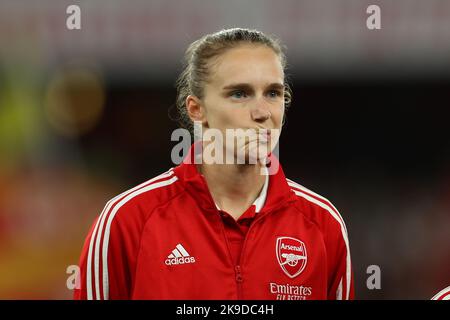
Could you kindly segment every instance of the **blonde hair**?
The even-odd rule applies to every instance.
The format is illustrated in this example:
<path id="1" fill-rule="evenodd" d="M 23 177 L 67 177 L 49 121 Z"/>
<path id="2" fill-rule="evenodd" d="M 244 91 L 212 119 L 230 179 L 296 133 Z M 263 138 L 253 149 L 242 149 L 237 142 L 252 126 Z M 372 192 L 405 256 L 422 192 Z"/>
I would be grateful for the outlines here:
<path id="1" fill-rule="evenodd" d="M 260 31 L 240 28 L 233 28 L 231 29 L 222 30 L 212 34 L 208 34 L 190 44 L 185 53 L 183 69 L 176 82 L 177 94 L 176 106 L 178 111 L 178 120 L 182 126 L 188 129 L 192 132 L 193 124 L 188 115 L 185 103 L 188 95 L 193 95 L 201 99 L 204 97 L 204 86 L 210 74 L 211 60 L 217 57 L 227 50 L 234 48 L 242 44 L 259 44 L 264 45 L 270 48 L 279 56 L 283 69 L 286 70 L 286 59 L 285 54 L 279 40 L 266 35 Z M 284 94 L 285 100 L 285 110 L 290 105 L 292 92 L 285 75 L 285 90 Z"/>

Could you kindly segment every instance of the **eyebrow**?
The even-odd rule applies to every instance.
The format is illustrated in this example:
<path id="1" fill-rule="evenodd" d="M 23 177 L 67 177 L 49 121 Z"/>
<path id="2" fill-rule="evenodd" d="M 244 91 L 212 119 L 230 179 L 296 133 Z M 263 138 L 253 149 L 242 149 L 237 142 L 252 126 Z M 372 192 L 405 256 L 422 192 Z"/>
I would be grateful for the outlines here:
<path id="1" fill-rule="evenodd" d="M 223 87 L 222 89 L 224 90 L 235 89 L 241 89 L 252 90 L 252 86 L 250 84 L 246 83 L 234 83 L 236 84 L 231 84 Z M 285 87 L 284 84 L 278 83 L 272 83 L 267 86 L 268 88 L 284 90 Z"/>

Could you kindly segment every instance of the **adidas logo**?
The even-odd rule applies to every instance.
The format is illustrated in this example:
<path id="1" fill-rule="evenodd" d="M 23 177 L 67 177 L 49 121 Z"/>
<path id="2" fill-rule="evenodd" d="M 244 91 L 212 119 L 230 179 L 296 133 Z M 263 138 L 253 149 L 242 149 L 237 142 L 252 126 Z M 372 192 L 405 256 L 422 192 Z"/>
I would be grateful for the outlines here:
<path id="1" fill-rule="evenodd" d="M 177 244 L 176 248 L 175 248 L 165 261 L 166 266 L 167 265 L 178 265 L 182 264 L 195 263 L 195 258 L 190 256 L 189 254 L 181 244 Z"/>

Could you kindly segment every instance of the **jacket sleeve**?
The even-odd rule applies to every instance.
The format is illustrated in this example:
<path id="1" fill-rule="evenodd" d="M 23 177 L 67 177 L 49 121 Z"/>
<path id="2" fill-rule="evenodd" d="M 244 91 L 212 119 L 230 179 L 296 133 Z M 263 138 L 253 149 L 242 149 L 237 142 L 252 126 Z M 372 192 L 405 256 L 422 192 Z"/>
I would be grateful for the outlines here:
<path id="1" fill-rule="evenodd" d="M 351 258 L 347 232 L 345 224 L 342 218 L 336 211 L 335 219 L 330 222 L 329 237 L 328 269 L 329 271 L 328 300 L 354 300 L 354 291 L 353 274 L 351 262 Z"/>
<path id="2" fill-rule="evenodd" d="M 108 209 L 108 204 L 102 214 L 94 223 L 87 237 L 84 245 L 82 251 L 79 264 L 80 270 L 80 277 L 79 288 L 75 289 L 74 295 L 74 299 L 85 300 L 130 299 L 131 297 L 134 274 L 139 246 L 140 232 L 136 230 L 136 225 L 131 218 L 129 222 L 125 219 L 130 213 L 125 211 L 133 211 L 128 206 L 124 206 L 114 211 L 114 206 Z"/>
<path id="3" fill-rule="evenodd" d="M 94 222 L 89 231 L 84 243 L 79 261 L 79 270 L 80 270 L 77 281 L 77 285 L 74 291 L 74 300 L 87 300 L 87 289 L 86 285 L 87 265 L 87 260 L 90 243 L 92 236 L 94 232 L 94 228 L 98 220 L 98 217 Z"/>

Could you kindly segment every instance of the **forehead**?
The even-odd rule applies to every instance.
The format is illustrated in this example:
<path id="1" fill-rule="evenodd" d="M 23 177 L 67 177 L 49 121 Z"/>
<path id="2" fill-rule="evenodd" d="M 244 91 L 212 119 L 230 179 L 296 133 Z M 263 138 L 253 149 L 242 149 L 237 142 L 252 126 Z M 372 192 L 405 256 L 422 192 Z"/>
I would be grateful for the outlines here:
<path id="1" fill-rule="evenodd" d="M 211 67 L 211 71 L 209 81 L 211 85 L 221 87 L 230 83 L 247 83 L 256 85 L 260 84 L 262 85 L 270 83 L 284 83 L 284 73 L 280 58 L 272 49 L 266 46 L 260 45 L 245 44 L 228 50 L 216 58 Z"/>

